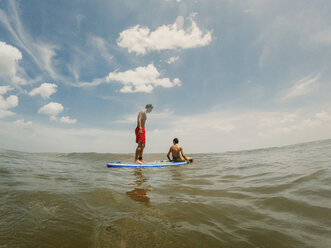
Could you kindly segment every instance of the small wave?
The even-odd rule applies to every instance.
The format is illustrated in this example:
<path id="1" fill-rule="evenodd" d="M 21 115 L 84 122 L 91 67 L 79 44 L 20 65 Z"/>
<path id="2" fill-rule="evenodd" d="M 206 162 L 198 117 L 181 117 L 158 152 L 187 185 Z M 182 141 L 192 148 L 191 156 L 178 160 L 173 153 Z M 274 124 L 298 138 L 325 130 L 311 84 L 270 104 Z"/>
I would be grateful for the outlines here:
<path id="1" fill-rule="evenodd" d="M 317 179 L 320 179 L 318 178 L 326 173 L 326 170 L 325 169 L 321 169 L 319 170 L 314 172 L 308 175 L 303 176 L 293 181 L 293 183 L 302 183 Z"/>
<path id="2" fill-rule="evenodd" d="M 330 224 L 329 220 L 325 219 L 325 216 L 331 216 L 331 208 L 323 207 L 315 205 L 302 201 L 295 200 L 285 197 L 278 196 L 280 197 L 273 197 L 265 199 L 260 202 L 261 206 L 269 208 L 275 210 L 275 211 L 286 212 L 290 213 L 298 217 L 303 218 L 309 218 L 314 221 L 318 220 L 323 223 Z"/>

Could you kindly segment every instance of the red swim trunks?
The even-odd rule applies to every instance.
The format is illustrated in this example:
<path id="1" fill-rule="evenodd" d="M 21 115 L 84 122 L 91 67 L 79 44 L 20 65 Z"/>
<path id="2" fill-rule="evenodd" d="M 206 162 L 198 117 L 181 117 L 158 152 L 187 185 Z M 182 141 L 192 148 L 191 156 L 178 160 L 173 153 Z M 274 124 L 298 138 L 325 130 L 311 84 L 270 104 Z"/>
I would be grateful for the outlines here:
<path id="1" fill-rule="evenodd" d="M 136 143 L 140 142 L 145 143 L 146 139 L 145 138 L 145 128 L 143 127 L 141 127 L 142 131 L 141 135 L 140 133 L 139 135 L 139 130 L 138 126 L 135 130 L 136 138 Z"/>

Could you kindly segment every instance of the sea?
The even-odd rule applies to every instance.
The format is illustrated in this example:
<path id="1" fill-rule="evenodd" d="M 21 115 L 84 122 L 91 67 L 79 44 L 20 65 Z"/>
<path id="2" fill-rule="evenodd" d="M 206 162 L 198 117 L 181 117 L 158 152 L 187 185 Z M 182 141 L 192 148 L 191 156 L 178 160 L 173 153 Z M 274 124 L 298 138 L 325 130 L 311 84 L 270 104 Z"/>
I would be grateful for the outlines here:
<path id="1" fill-rule="evenodd" d="M 331 248 L 331 140 L 322 140 L 308 143 L 263 149 L 218 153 L 196 154 L 186 154 L 195 158 L 194 163 L 176 167 L 150 168 L 107 168 L 107 161 L 133 161 L 133 154 L 67 153 L 31 153 L 9 150 L 0 150 L 0 247 L 122 247 L 178 247 L 199 248 L 203 247 L 256 248 Z M 146 154 L 144 160 L 151 161 L 166 159 L 166 154 Z"/>

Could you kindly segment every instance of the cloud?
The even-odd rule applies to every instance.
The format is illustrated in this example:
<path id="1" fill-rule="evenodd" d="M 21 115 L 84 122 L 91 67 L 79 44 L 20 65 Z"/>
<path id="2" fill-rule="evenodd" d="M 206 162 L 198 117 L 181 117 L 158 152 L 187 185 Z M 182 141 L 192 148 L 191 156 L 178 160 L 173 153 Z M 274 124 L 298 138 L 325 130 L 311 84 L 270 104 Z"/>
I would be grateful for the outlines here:
<path id="1" fill-rule="evenodd" d="M 271 112 L 269 113 L 265 113 L 265 117 L 264 115 L 261 119 L 260 117 L 260 126 L 264 128 L 271 128 L 275 126 L 276 125 L 288 125 L 294 122 L 295 122 L 298 117 L 298 115 L 294 113 L 277 113 Z"/>
<path id="2" fill-rule="evenodd" d="M 89 128 L 63 128 L 46 125 L 42 125 L 38 123 L 28 126 L 13 125 L 12 123 L 0 121 L 0 147 L 7 149 L 21 150 L 25 151 L 36 152 L 102 152 L 106 153 L 109 152 L 119 153 L 124 151 L 129 152 L 136 150 L 136 146 L 135 142 L 132 142 L 132 132 L 119 130 L 104 130 Z M 115 140 L 119 142 L 114 142 Z"/>
<path id="3" fill-rule="evenodd" d="M 215 112 L 207 112 L 209 113 L 204 113 L 196 115 L 182 116 L 172 116 L 172 125 L 175 130 L 179 133 L 191 134 L 197 132 L 202 134 L 206 132 L 206 130 L 211 131 L 215 133 L 220 133 L 224 134 L 233 132 L 237 127 L 237 121 L 238 117 L 230 116 L 225 113 Z M 163 121 L 169 120 L 169 115 L 163 115 Z M 209 120 L 207 121 L 200 121 L 202 120 Z"/>
<path id="4" fill-rule="evenodd" d="M 126 93 L 133 93 L 138 92 L 151 93 L 155 87 L 160 86 L 165 88 L 169 88 L 181 85 L 180 79 L 176 78 L 172 81 L 168 78 L 160 78 L 160 74 L 153 64 L 149 64 L 148 66 L 144 67 L 137 67 L 136 69 L 123 72 L 110 72 L 106 79 L 107 82 L 116 81 L 121 83 L 124 85 L 119 92 Z"/>
<path id="5" fill-rule="evenodd" d="M 265 113 L 265 116 L 259 120 L 260 133 L 258 134 L 261 136 L 267 136 L 271 137 L 275 135 L 292 135 L 292 137 L 298 134 L 303 137 L 308 136 L 314 136 L 314 132 L 310 132 L 318 129 L 331 128 L 331 115 L 325 111 L 307 113 L 304 111 L 298 111 L 295 113 L 289 113 L 275 112 Z M 323 137 L 318 137 L 318 139 Z M 309 139 L 305 140 L 308 141 Z"/>
<path id="6" fill-rule="evenodd" d="M 278 112 L 258 111 L 215 111 L 193 115 L 177 115 L 169 113 L 165 116 L 160 115 L 155 119 L 152 112 L 149 118 L 147 137 L 155 152 L 164 150 L 174 137 L 178 137 L 186 151 L 195 152 L 220 152 L 226 150 L 237 150 L 286 145 L 314 140 L 329 138 L 331 137 L 331 109 L 320 111 L 304 109 L 292 112 L 276 111 Z M 205 144 L 203 148 L 196 144 Z"/>
<path id="7" fill-rule="evenodd" d="M 34 89 L 29 93 L 30 96 L 34 96 L 40 94 L 43 99 L 47 99 L 48 98 L 57 91 L 57 86 L 56 84 L 44 83 L 39 87 Z"/>
<path id="8" fill-rule="evenodd" d="M 32 125 L 32 121 L 27 121 L 27 122 L 23 119 L 19 119 L 21 120 L 17 120 L 13 123 L 16 125 L 21 126 L 23 127 Z"/>
<path id="9" fill-rule="evenodd" d="M 331 108 L 322 110 L 308 109 L 291 112 L 278 111 L 274 112 L 254 111 L 222 111 L 218 110 L 194 115 L 177 114 L 171 110 L 167 109 L 162 112 L 152 112 L 148 118 L 148 123 L 146 152 L 167 152 L 173 138 L 177 137 L 184 148 L 185 153 L 217 152 L 287 145 L 302 142 L 327 138 L 331 138 Z M 68 152 L 72 151 L 101 152 L 131 152 L 135 150 L 134 134 L 131 129 L 119 129 L 105 130 L 88 128 L 84 129 L 78 128 L 56 128 L 36 123 L 27 125 L 19 123 L 30 123 L 21 121 L 13 125 L 12 123 L 0 121 L 0 146 L 12 149 L 30 151 L 59 151 Z M 131 127 L 131 119 L 135 124 L 136 114 L 127 116 L 126 120 L 118 122 Z M 114 144 L 114 140 L 119 141 Z"/>
<path id="10" fill-rule="evenodd" d="M 5 43 L 6 42 L 0 42 L 0 75 L 8 76 L 16 83 L 24 83 L 24 81 L 15 74 L 17 74 L 18 66 L 18 61 L 22 59 L 22 55 L 20 51 L 17 48 Z"/>
<path id="11" fill-rule="evenodd" d="M 62 117 L 60 118 L 60 122 L 61 122 L 69 124 L 74 124 L 78 121 L 76 119 L 72 119 L 68 116 L 64 116 L 66 117 Z"/>
<path id="12" fill-rule="evenodd" d="M 327 124 L 329 124 L 330 127 L 331 125 L 331 115 L 328 113 L 324 111 L 322 111 L 317 113 L 312 117 L 307 119 L 305 119 L 302 123 L 302 124 L 300 128 L 304 128 L 307 127 L 312 128 Z"/>
<path id="13" fill-rule="evenodd" d="M 324 111 L 320 112 L 315 114 L 317 115 L 315 115 L 317 119 L 319 119 L 321 121 L 331 121 L 331 115 Z"/>
<path id="14" fill-rule="evenodd" d="M 177 57 L 172 57 L 167 60 L 168 65 L 169 64 L 172 64 L 173 63 L 179 59 L 179 56 L 175 56 Z"/>
<path id="15" fill-rule="evenodd" d="M 0 86 L 0 95 L 2 95 L 6 93 L 11 90 L 13 89 L 9 86 Z"/>
<path id="16" fill-rule="evenodd" d="M 61 103 L 53 102 L 52 102 L 48 104 L 43 106 L 43 107 L 39 109 L 38 113 L 43 114 L 45 114 L 49 116 L 51 120 L 56 120 L 59 113 L 63 112 L 63 107 Z"/>
<path id="17" fill-rule="evenodd" d="M 16 5 L 16 1 L 10 1 L 8 5 L 9 7 L 6 12 L 0 9 L 0 21 L 12 36 L 14 42 L 22 49 L 28 54 L 29 54 L 35 63 L 42 71 L 46 71 L 52 78 L 57 79 L 61 79 L 61 75 L 56 72 L 52 62 L 53 58 L 56 54 L 55 50 L 58 48 L 52 44 L 47 44 L 34 39 L 27 33 L 20 19 L 19 10 Z M 26 83 L 26 80 L 17 76 L 13 78 L 15 83 Z"/>
<path id="18" fill-rule="evenodd" d="M 76 119 L 72 119 L 68 116 L 63 116 L 65 117 L 58 118 L 58 116 L 64 109 L 62 103 L 52 102 L 46 105 L 45 105 L 39 109 L 38 113 L 48 115 L 51 121 L 59 121 L 63 123 L 70 124 L 74 124 L 78 121 Z"/>
<path id="19" fill-rule="evenodd" d="M 169 25 L 165 25 L 158 27 L 155 31 L 151 31 L 148 27 L 141 27 L 140 24 L 121 32 L 117 41 L 118 46 L 123 48 L 127 48 L 129 53 L 135 52 L 137 54 L 143 55 L 151 51 L 155 51 L 179 49 L 185 49 L 205 46 L 209 44 L 212 39 L 211 35 L 211 31 L 204 33 L 200 30 L 195 22 L 192 17 L 191 22 L 191 26 L 185 30 L 178 27 L 178 21 L 173 24 Z"/>
<path id="20" fill-rule="evenodd" d="M 117 66 L 116 60 L 113 54 L 112 55 L 113 46 L 108 42 L 104 39 L 100 37 L 92 35 L 88 35 L 86 42 L 83 47 L 77 46 L 73 48 L 73 55 L 72 62 L 66 65 L 73 78 L 76 83 L 68 83 L 74 86 L 95 86 L 105 82 L 105 78 L 99 78 L 95 79 L 91 82 L 82 82 L 80 78 L 85 76 L 87 70 L 88 72 L 92 71 L 96 72 L 106 70 L 108 69 L 105 69 L 111 65 L 111 67 Z"/>
<path id="21" fill-rule="evenodd" d="M 283 97 L 281 97 L 282 102 L 283 101 L 300 96 L 306 95 L 310 93 L 315 89 L 317 85 L 317 81 L 320 79 L 321 75 L 319 74 L 315 76 L 312 74 L 302 79 L 297 82 L 290 88 L 287 91 Z"/>
<path id="22" fill-rule="evenodd" d="M 15 95 L 10 95 L 9 97 L 5 98 L 2 96 L 5 94 L 9 91 L 13 89 L 8 86 L 0 86 L 0 118 L 2 118 L 13 115 L 15 114 L 7 109 L 10 109 L 16 107 L 18 104 L 18 97 Z"/>
<path id="23" fill-rule="evenodd" d="M 107 82 L 106 78 L 108 77 L 103 77 L 105 78 L 96 78 L 92 80 L 94 81 L 90 82 L 81 82 L 74 85 L 72 86 L 81 87 L 94 87 L 106 82 Z"/>
<path id="24" fill-rule="evenodd" d="M 96 54 L 100 54 L 102 58 L 109 62 L 113 62 L 114 57 L 109 51 L 109 49 L 105 40 L 100 37 L 94 36 L 90 36 L 88 40 L 88 43 L 93 46 L 91 47 L 96 50 L 95 53 Z"/>
<path id="25" fill-rule="evenodd" d="M 54 66 L 53 65 L 53 59 L 56 55 L 56 51 L 54 51 L 58 48 L 54 45 L 50 44 L 45 44 L 40 42 L 34 45 L 34 53 L 36 54 L 37 58 L 37 63 L 41 69 L 42 69 L 48 72 L 50 76 L 54 79 L 56 79 L 60 78 L 59 74 L 56 71 Z"/>
<path id="26" fill-rule="evenodd" d="M 110 83 L 114 81 L 121 83 L 124 85 L 120 90 L 120 92 L 125 93 L 138 93 L 136 92 L 150 93 L 158 86 L 166 88 L 171 88 L 175 86 L 181 86 L 181 82 L 180 79 L 176 78 L 172 81 L 168 78 L 161 78 L 161 74 L 153 64 L 148 64 L 150 65 L 138 67 L 132 70 L 128 70 L 123 72 L 119 72 L 115 71 L 110 73 L 106 77 L 102 78 L 97 78 L 90 82 L 82 82 L 73 86 L 80 87 L 94 87 L 99 85 L 103 83 Z"/>

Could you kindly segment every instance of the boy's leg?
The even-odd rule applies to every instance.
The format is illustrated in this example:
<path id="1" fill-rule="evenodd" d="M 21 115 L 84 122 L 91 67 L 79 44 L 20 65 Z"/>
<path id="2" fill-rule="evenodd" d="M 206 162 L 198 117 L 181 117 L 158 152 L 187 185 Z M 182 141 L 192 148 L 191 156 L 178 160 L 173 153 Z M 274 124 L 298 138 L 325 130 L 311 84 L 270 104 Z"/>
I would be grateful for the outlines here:
<path id="1" fill-rule="evenodd" d="M 141 142 L 138 143 L 141 143 L 141 149 L 139 150 L 138 157 L 139 161 L 143 163 L 147 163 L 143 160 L 143 152 L 145 147 L 145 143 Z"/>
<path id="2" fill-rule="evenodd" d="M 136 149 L 135 156 L 135 163 L 142 163 L 140 158 L 142 158 L 143 151 L 144 147 L 144 143 L 143 143 L 139 141 Z"/>

